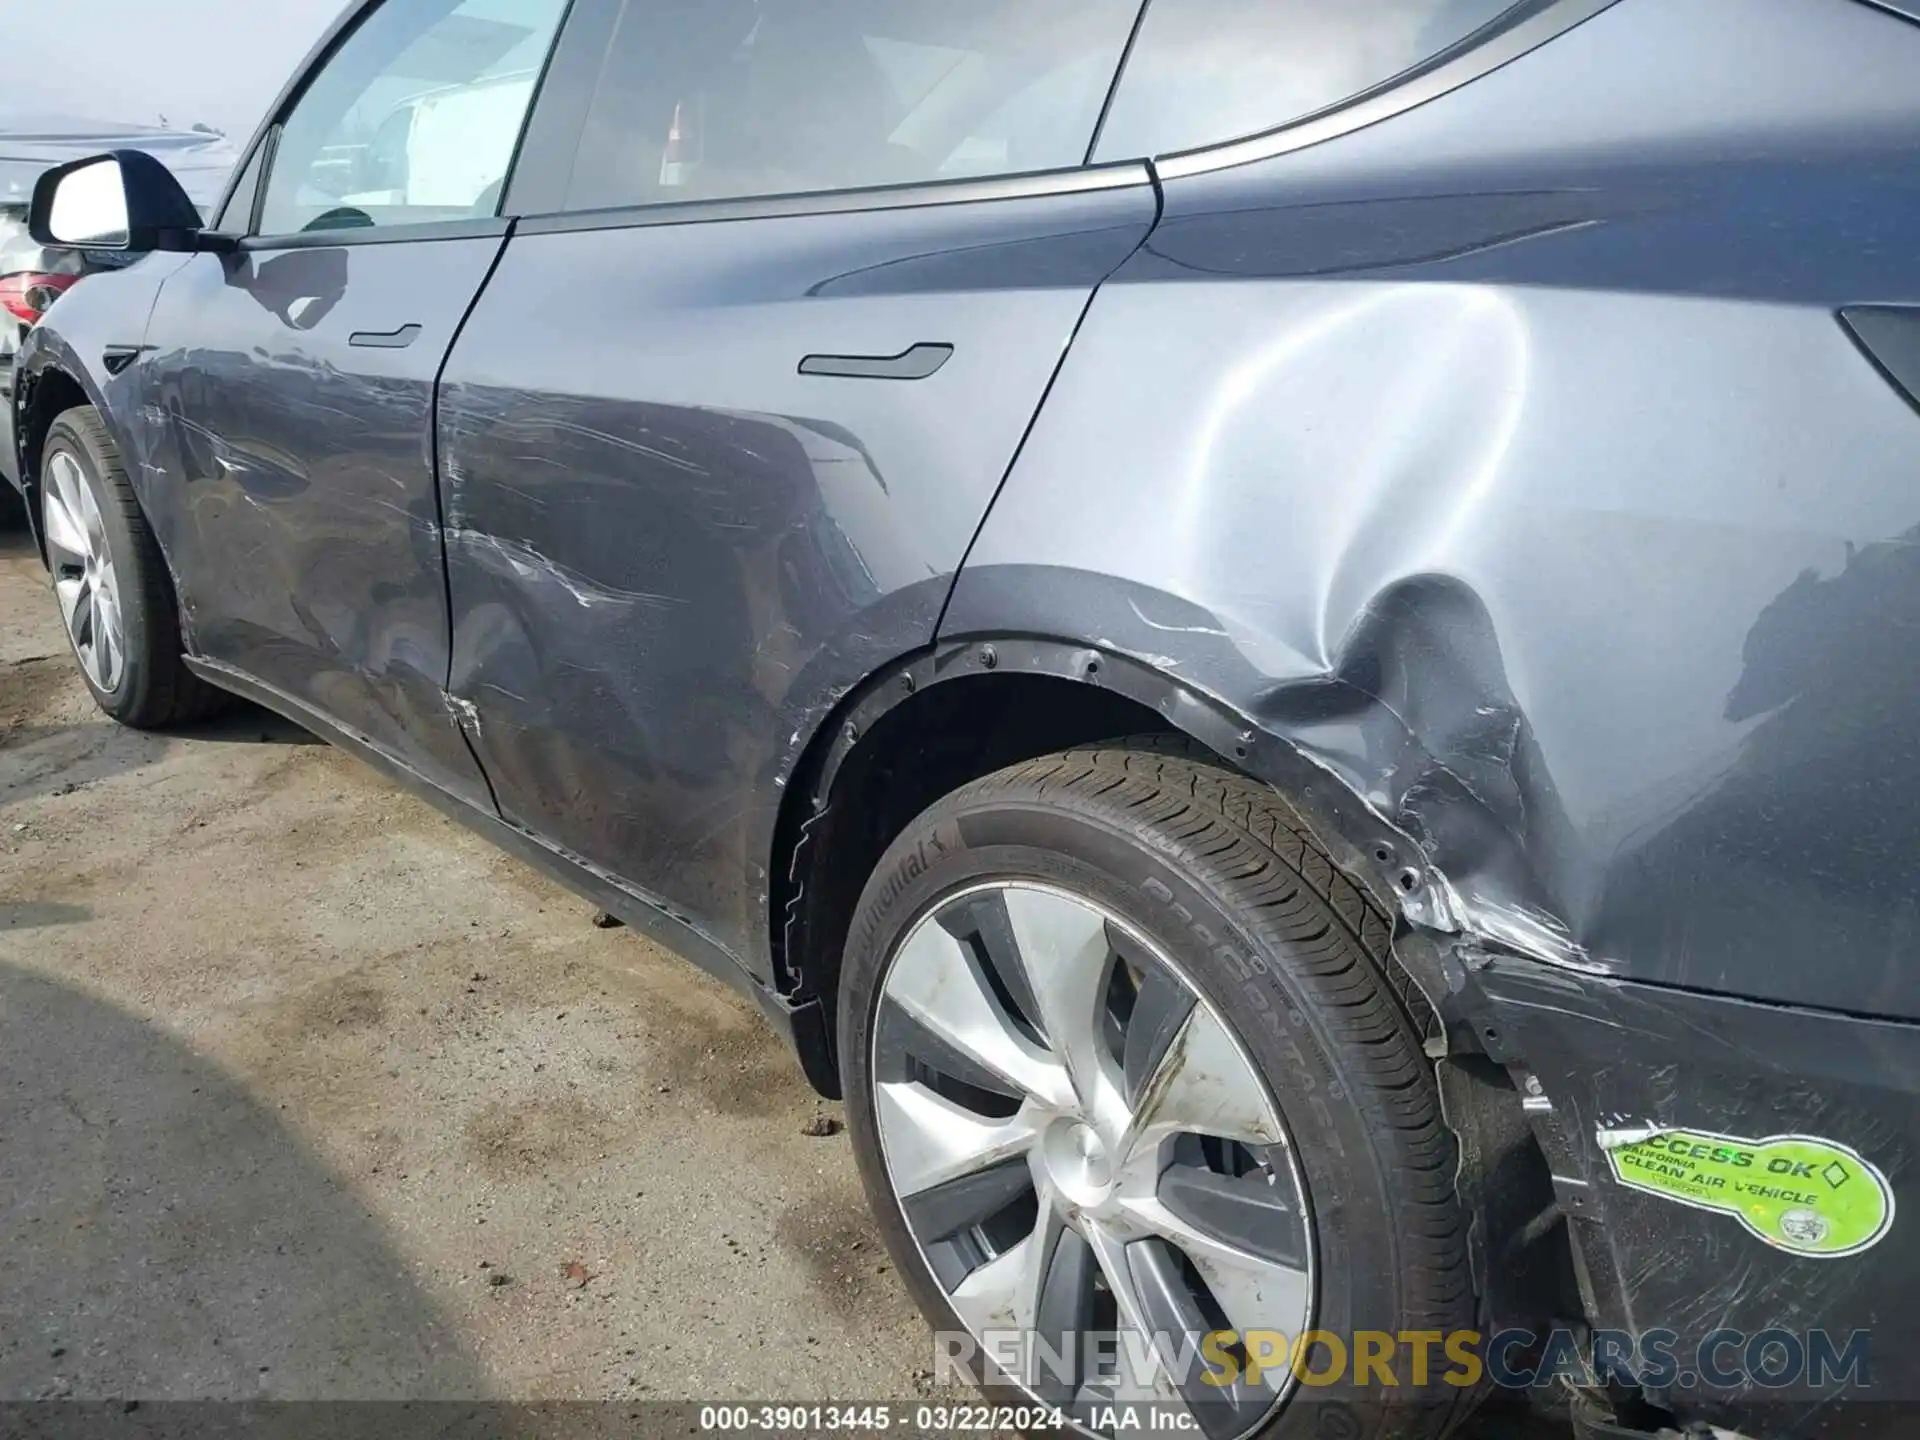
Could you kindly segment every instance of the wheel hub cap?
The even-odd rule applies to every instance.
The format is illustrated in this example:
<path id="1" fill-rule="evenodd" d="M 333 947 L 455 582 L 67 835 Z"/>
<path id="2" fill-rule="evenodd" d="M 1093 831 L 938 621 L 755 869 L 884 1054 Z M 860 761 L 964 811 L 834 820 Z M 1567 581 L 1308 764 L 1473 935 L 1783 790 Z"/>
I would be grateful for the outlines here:
<path id="1" fill-rule="evenodd" d="M 1121 1407 L 1153 1404 L 1184 1412 L 1179 1424 L 1219 1440 L 1245 1435 L 1269 1416 L 1292 1382 L 1286 1371 L 1210 1384 L 1199 1346 L 1214 1331 L 1276 1330 L 1292 1341 L 1310 1327 L 1313 1294 L 1311 1216 L 1276 1103 L 1220 1015 L 1165 953 L 1097 902 L 1040 884 L 998 881 L 949 896 L 912 927 L 884 970 L 874 1041 L 875 1106 L 883 1160 L 908 1229 L 963 1325 L 1016 1383 L 1092 1432 Z"/>
<path id="2" fill-rule="evenodd" d="M 1066 1200 L 1085 1211 L 1099 1211 L 1113 1195 L 1113 1168 L 1105 1144 L 1097 1133 L 1083 1121 L 1062 1119 L 1048 1129 L 1041 1145 L 1041 1153 L 1053 1185 Z"/>

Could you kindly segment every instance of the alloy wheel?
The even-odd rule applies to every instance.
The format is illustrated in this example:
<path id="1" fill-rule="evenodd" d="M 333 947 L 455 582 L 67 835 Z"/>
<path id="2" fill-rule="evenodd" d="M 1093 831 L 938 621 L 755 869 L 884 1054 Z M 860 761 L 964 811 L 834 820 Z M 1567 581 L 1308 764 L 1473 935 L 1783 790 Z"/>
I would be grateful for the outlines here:
<path id="1" fill-rule="evenodd" d="M 1294 1339 L 1309 1328 L 1313 1299 L 1311 1215 L 1284 1124 L 1269 1091 L 1221 1017 L 1166 953 L 1097 902 L 1050 886 L 1008 880 L 969 888 L 938 903 L 909 930 L 884 972 L 874 1034 L 875 1110 L 883 1163 L 909 1232 L 960 1321 L 1012 1381 L 1093 1431 L 1109 1409 L 1152 1402 L 1182 1409 L 1204 1435 L 1227 1440 L 1255 1429 L 1284 1397 L 1290 1380 L 1283 1367 L 1228 1385 L 1210 1384 L 1199 1346 L 1210 1332 L 1272 1330 Z"/>
<path id="2" fill-rule="evenodd" d="M 50 455 L 43 511 L 52 580 L 73 649 L 97 690 L 110 694 L 118 685 L 126 663 L 126 643 L 118 580 L 96 500 L 77 459 L 65 450 L 56 450 Z"/>

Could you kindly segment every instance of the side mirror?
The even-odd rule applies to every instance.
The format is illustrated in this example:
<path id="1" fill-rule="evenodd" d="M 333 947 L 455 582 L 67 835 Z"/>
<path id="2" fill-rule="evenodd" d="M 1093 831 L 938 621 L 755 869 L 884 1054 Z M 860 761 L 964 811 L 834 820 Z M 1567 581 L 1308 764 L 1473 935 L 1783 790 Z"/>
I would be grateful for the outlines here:
<path id="1" fill-rule="evenodd" d="M 155 250 L 185 252 L 216 248 L 202 232 L 202 218 L 171 172 L 153 156 L 136 150 L 121 150 L 72 162 L 44 172 L 36 184 L 29 214 L 29 230 L 34 240 L 44 246 L 98 250 L 142 252 Z"/>

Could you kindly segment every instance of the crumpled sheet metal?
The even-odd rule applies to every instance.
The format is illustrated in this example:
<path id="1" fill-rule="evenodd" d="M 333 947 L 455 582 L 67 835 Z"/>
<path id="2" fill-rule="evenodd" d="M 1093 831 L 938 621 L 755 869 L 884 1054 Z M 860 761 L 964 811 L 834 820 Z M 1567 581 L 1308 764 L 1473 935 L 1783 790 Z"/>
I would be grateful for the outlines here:
<path id="1" fill-rule="evenodd" d="M 1920 426 L 1823 309 L 1544 289 L 1296 281 L 1189 287 L 1111 285 L 1103 292 L 955 589 L 942 638 L 1014 628 L 1075 638 L 1139 658 L 1226 704 L 1324 769 L 1425 858 L 1404 910 L 1417 924 L 1559 967 L 1813 1005 L 1835 1001 L 1920 1017 L 1920 980 L 1887 935 L 1916 924 L 1920 816 L 1877 800 L 1920 788 L 1920 646 L 1889 641 L 1920 609 Z M 1156 357 L 1130 369 L 1076 361 L 1108 354 Z"/>

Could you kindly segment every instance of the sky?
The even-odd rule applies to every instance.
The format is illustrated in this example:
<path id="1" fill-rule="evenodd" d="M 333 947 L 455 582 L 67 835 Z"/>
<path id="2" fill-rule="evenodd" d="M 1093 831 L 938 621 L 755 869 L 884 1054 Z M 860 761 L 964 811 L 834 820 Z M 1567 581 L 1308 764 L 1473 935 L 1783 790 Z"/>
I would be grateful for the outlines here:
<path id="1" fill-rule="evenodd" d="M 82 0 L 76 26 L 56 22 L 49 31 L 46 0 L 0 0 L 0 34 L 39 34 L 31 65 L 8 64 L 0 84 L 0 126 L 9 115 L 55 114 L 116 124 L 159 125 L 162 116 L 176 129 L 202 122 L 243 142 L 306 53 L 340 11 L 346 0 Z"/>

